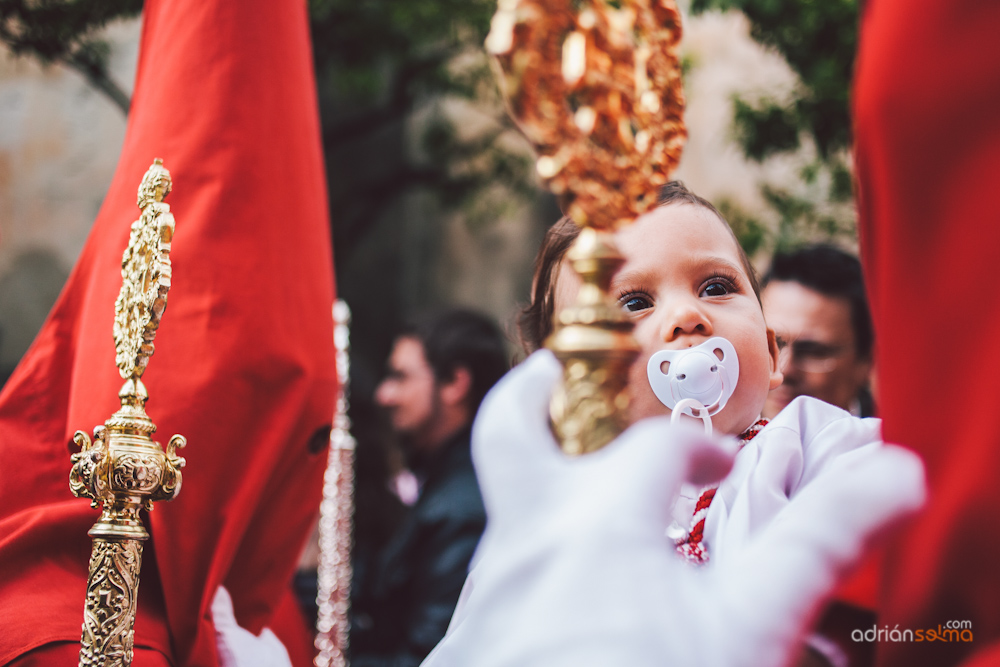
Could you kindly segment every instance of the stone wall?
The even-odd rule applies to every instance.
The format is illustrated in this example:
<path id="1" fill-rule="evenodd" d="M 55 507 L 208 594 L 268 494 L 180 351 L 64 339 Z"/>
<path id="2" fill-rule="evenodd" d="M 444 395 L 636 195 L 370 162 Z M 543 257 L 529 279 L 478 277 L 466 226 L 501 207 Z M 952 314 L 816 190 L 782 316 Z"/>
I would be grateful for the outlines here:
<path id="1" fill-rule="evenodd" d="M 31 58 L 16 57 L 0 47 L 0 378 L 4 380 L 31 342 L 60 291 L 93 223 L 113 174 L 124 137 L 126 119 L 119 109 L 75 72 L 61 65 L 43 67 Z M 111 72 L 125 90 L 132 89 L 139 37 L 139 20 L 110 26 L 106 36 L 112 45 Z"/>

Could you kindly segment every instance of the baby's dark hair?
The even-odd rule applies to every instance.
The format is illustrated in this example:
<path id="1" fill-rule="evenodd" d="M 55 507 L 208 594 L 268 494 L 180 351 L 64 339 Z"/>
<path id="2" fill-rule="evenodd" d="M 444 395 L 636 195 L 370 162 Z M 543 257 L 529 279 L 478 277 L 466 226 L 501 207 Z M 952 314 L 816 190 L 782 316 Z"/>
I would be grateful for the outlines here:
<path id="1" fill-rule="evenodd" d="M 544 342 L 553 331 L 554 301 L 557 277 L 563 260 L 569 248 L 579 235 L 580 229 L 570 218 L 563 216 L 547 232 L 535 260 L 532 286 L 531 301 L 519 311 L 517 325 L 520 342 L 526 353 L 530 354 L 543 346 Z M 756 271 L 725 218 L 711 202 L 692 192 L 681 181 L 670 181 L 660 189 L 657 206 L 676 204 L 689 204 L 709 210 L 723 222 L 737 246 L 740 260 L 749 278 L 751 287 L 760 302 L 760 287 Z"/>

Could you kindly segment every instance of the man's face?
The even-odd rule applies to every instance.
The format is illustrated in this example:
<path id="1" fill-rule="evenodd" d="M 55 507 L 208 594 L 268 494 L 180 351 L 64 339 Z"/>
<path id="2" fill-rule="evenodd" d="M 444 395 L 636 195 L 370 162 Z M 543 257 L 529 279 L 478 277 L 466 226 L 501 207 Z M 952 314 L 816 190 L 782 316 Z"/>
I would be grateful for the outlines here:
<path id="1" fill-rule="evenodd" d="M 438 414 L 437 385 L 433 371 L 426 359 L 422 345 L 416 338 L 402 337 L 395 342 L 388 364 L 388 374 L 377 388 L 375 396 L 377 403 L 388 411 L 392 425 L 395 431 L 406 438 L 419 443 L 433 426 Z"/>
<path id="2" fill-rule="evenodd" d="M 869 360 L 859 358 L 851 320 L 850 304 L 846 298 L 827 296 L 793 281 L 771 281 L 762 293 L 763 311 L 768 324 L 775 332 L 780 350 L 779 358 L 784 376 L 783 384 L 769 393 L 763 416 L 771 418 L 799 395 L 812 396 L 847 410 L 867 381 L 871 365 Z"/>

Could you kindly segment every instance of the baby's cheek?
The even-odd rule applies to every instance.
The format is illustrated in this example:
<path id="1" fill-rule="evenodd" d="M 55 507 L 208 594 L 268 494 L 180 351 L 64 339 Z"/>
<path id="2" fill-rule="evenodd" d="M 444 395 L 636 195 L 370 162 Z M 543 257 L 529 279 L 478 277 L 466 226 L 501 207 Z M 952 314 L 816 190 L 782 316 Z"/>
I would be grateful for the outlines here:
<path id="1" fill-rule="evenodd" d="M 754 423 L 759 416 L 767 397 L 769 388 L 770 367 L 768 357 L 758 358 L 746 354 L 746 364 L 741 361 L 740 376 L 735 392 L 724 412 L 729 412 L 733 421 L 734 434 L 738 434 Z"/>

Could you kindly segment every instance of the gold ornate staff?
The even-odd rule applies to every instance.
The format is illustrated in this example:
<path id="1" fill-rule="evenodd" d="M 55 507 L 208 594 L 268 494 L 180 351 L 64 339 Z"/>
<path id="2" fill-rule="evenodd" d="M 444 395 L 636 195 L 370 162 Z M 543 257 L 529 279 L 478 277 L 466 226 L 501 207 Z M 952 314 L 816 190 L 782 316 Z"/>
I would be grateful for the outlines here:
<path id="1" fill-rule="evenodd" d="M 149 437 L 157 429 L 143 409 L 149 395 L 140 379 L 154 350 L 153 341 L 166 305 L 171 276 L 170 250 L 175 220 L 163 198 L 171 191 L 171 177 L 158 158 L 145 174 L 138 191 L 139 219 L 132 224 L 130 238 L 122 260 L 122 287 L 115 305 L 116 312 L 113 330 L 116 349 L 116 363 L 125 382 L 119 392 L 121 407 L 101 426 L 95 426 L 93 440 L 83 431 L 76 431 L 74 440 L 82 449 L 71 457 L 70 487 L 75 496 L 91 498 L 93 508 L 102 505 L 102 514 L 90 531 L 93 542 L 81 640 L 80 666 L 127 667 L 133 658 L 133 633 L 143 543 L 149 536 L 139 515 L 141 509 L 151 510 L 153 501 L 173 499 L 181 487 L 183 460 L 175 452 L 186 444 L 184 436 L 173 435 L 165 451 Z"/>
<path id="2" fill-rule="evenodd" d="M 356 442 L 350 431 L 351 423 L 347 413 L 349 402 L 349 351 L 350 309 L 344 301 L 338 299 L 333 306 L 336 365 L 339 385 L 323 492 L 319 523 L 318 606 L 316 646 L 318 653 L 314 661 L 315 667 L 346 667 L 349 632 L 348 612 L 352 572 L 351 553 L 353 506 L 353 467 Z"/>
<path id="3" fill-rule="evenodd" d="M 612 231 L 629 223 L 656 203 L 656 193 L 678 162 L 686 133 L 682 119 L 684 101 L 677 52 L 681 32 L 679 14 L 673 0 L 500 0 L 486 44 L 500 66 L 499 76 L 508 110 L 539 155 L 535 168 L 545 184 L 560 200 L 563 210 L 584 229 L 566 256 L 583 281 L 575 304 L 558 314 L 555 332 L 546 343 L 564 365 L 563 383 L 549 407 L 553 425 L 565 453 L 580 454 L 601 448 L 624 428 L 628 403 L 627 370 L 638 353 L 629 322 L 607 292 L 612 276 L 624 260 L 612 240 Z"/>

